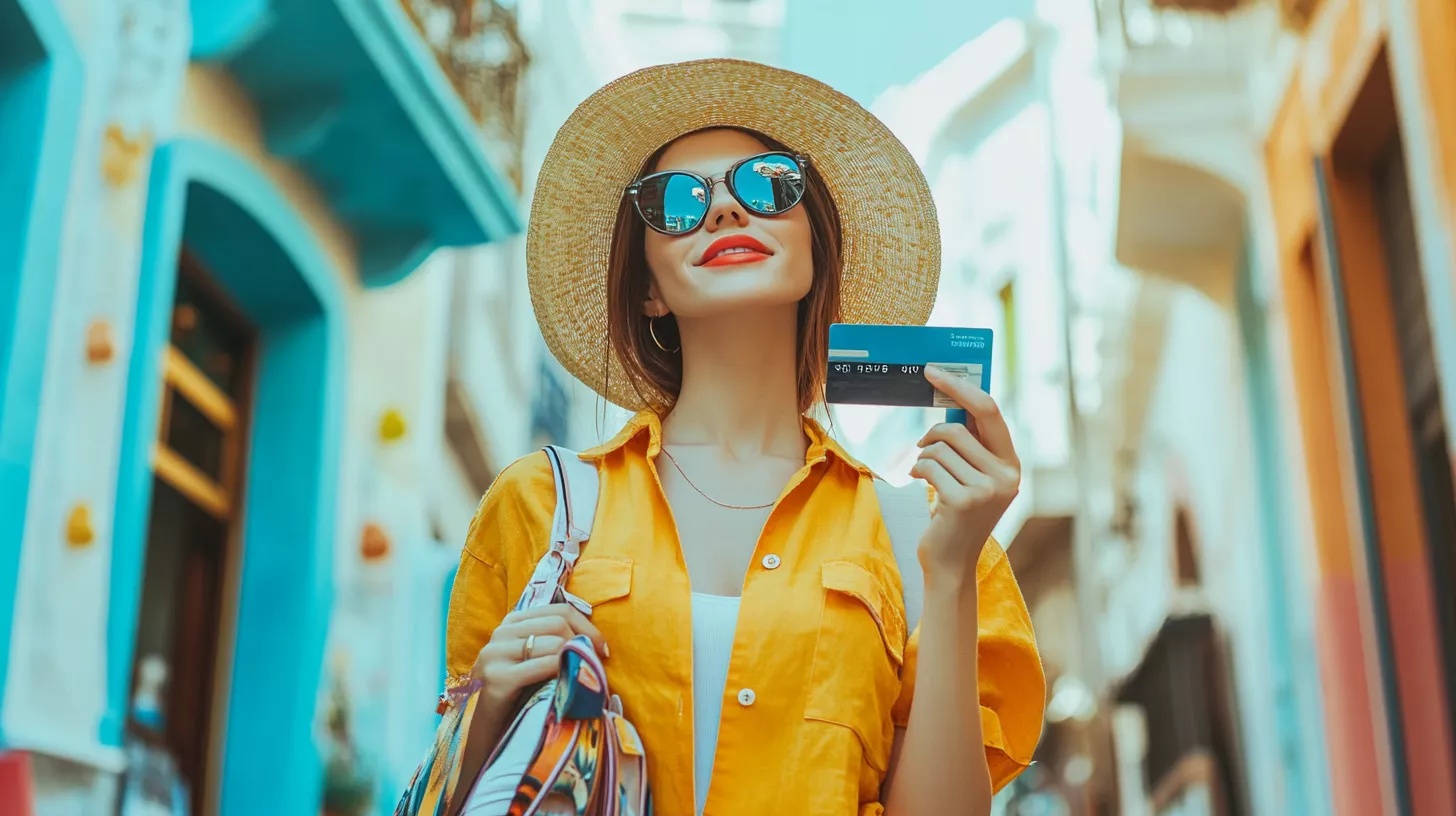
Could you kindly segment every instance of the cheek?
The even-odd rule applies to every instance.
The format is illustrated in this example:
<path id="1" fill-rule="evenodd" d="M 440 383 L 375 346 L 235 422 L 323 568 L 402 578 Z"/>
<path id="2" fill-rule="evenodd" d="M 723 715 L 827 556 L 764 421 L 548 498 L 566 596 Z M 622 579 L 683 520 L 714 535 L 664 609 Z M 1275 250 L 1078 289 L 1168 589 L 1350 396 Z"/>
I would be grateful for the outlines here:
<path id="1" fill-rule="evenodd" d="M 652 279 L 661 286 L 665 284 L 670 286 L 672 281 L 680 277 L 687 241 L 648 230 L 645 240 L 644 253 Z"/>
<path id="2" fill-rule="evenodd" d="M 813 269 L 812 232 L 807 216 L 801 210 L 775 224 L 779 233 L 776 237 L 788 256 L 787 270 L 797 283 L 802 283 L 806 290 L 812 283 Z"/>

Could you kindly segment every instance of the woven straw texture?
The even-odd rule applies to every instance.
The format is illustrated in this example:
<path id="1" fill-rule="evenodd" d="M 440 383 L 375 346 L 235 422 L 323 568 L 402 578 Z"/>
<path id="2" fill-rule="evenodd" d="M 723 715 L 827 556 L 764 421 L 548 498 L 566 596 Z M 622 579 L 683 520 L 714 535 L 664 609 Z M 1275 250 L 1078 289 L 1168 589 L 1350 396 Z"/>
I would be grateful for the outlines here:
<path id="1" fill-rule="evenodd" d="M 935 302 L 941 262 L 939 226 L 928 183 L 911 155 L 885 125 L 856 102 L 817 80 L 792 72 L 746 61 L 714 59 L 650 67 L 613 81 L 584 101 L 561 127 L 543 163 L 534 192 L 527 238 L 528 278 L 533 307 L 548 347 L 565 369 L 617 405 L 633 410 L 644 407 L 609 347 L 607 335 L 607 266 L 615 217 L 625 189 L 655 150 L 684 134 L 720 125 L 754 129 L 808 156 L 837 204 L 842 224 L 842 322 L 924 325 Z M 607 359 L 612 366 L 608 393 Z"/>

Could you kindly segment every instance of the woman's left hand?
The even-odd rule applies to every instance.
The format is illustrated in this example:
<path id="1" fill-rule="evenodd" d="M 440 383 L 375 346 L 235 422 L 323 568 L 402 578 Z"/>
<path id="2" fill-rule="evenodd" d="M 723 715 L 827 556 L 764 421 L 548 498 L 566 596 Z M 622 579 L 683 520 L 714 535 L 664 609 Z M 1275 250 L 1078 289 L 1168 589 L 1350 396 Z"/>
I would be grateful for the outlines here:
<path id="1" fill-rule="evenodd" d="M 928 582 L 934 574 L 949 574 L 974 580 L 976 565 L 984 545 L 1019 490 L 1021 466 L 1007 426 L 994 399 L 967 380 L 927 367 L 924 372 L 929 382 L 967 411 L 978 431 L 973 434 L 964 424 L 944 423 L 934 426 L 917 444 L 923 449 L 910 474 L 931 483 L 937 495 L 931 522 L 919 545 L 919 556 Z"/>

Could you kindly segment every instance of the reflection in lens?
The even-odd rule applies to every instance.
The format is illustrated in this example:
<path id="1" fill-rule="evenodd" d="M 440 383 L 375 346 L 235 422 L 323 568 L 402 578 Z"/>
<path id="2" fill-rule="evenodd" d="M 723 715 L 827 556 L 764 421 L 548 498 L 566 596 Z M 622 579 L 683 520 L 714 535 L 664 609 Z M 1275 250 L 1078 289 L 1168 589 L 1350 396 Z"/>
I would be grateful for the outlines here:
<path id="1" fill-rule="evenodd" d="M 771 155 L 752 160 L 739 167 L 733 178 L 733 186 L 739 200 L 748 208 L 760 214 L 774 214 L 790 208 L 799 202 L 804 193 L 804 182 L 801 169 L 795 160 L 787 156 Z"/>
<path id="2" fill-rule="evenodd" d="M 701 179 L 684 173 L 670 173 L 645 180 L 638 193 L 638 206 L 643 218 L 657 229 L 674 233 L 690 231 L 701 221 L 707 209 L 709 194 Z"/>

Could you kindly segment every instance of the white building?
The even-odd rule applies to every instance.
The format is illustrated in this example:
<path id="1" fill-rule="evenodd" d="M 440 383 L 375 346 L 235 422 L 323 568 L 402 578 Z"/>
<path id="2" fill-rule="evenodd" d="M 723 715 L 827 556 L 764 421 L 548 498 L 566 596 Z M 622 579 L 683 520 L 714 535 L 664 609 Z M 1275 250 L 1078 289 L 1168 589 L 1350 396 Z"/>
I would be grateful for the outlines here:
<path id="1" fill-rule="evenodd" d="M 1026 465 L 1026 487 L 997 535 L 1007 544 L 1033 612 L 1052 690 L 1039 762 L 1005 798 L 1007 806 L 1052 794 L 1075 814 L 1111 806 L 1126 814 L 1165 812 L 1229 791 L 1218 813 L 1324 812 L 1319 703 L 1309 629 L 1296 568 L 1268 554 L 1283 521 L 1270 517 L 1270 474 L 1253 454 L 1262 443 L 1257 388 L 1247 372 L 1259 338 L 1248 333 L 1243 245 L 1245 211 L 1238 185 L 1257 173 L 1245 106 L 1247 52 L 1268 47 L 1272 24 L 1266 9 L 1229 22 L 1160 13 L 1142 2 L 1086 4 L 1045 0 L 1031 19 L 1003 21 L 908 86 L 889 91 L 874 105 L 926 166 L 940 210 L 947 253 L 936 322 L 992 327 L 998 348 L 992 391 L 1010 418 Z M 873 422 L 883 468 L 904 472 L 924 417 L 905 417 L 907 426 Z M 1203 172 L 1167 158 L 1169 149 L 1223 165 Z M 1171 666 L 1192 670 L 1207 683 L 1169 686 Z M 1187 662 L 1203 648 L 1210 662 Z M 1181 721 L 1180 743 L 1166 736 Z"/>

